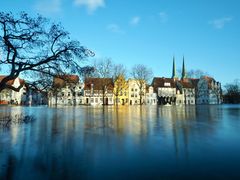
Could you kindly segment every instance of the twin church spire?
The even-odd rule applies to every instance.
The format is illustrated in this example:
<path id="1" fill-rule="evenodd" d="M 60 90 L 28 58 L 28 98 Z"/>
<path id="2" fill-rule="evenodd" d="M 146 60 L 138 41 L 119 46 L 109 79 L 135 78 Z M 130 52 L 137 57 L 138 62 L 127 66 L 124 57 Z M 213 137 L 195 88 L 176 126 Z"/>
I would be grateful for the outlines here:
<path id="1" fill-rule="evenodd" d="M 176 72 L 175 57 L 173 57 L 173 62 L 172 77 L 174 79 L 178 79 L 177 73 Z M 187 78 L 186 70 L 185 65 L 184 55 L 183 57 L 182 71 L 182 75 L 181 79 L 183 79 Z"/>

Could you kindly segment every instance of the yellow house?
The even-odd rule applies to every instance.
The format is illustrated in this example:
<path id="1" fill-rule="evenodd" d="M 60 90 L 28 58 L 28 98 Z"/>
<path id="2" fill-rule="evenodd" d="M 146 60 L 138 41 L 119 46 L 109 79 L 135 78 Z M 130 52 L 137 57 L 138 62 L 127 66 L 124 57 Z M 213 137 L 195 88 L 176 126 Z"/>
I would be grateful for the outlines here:
<path id="1" fill-rule="evenodd" d="M 123 75 L 119 75 L 116 79 L 114 83 L 114 95 L 115 99 L 114 104 L 119 105 L 123 105 L 128 104 L 128 84 Z"/>

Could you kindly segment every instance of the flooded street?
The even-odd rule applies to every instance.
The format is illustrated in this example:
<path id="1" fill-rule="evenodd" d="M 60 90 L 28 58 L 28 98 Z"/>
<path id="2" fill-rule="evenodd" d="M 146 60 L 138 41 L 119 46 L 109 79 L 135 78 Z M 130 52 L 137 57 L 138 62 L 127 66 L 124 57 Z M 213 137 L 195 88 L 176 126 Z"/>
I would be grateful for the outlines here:
<path id="1" fill-rule="evenodd" d="M 60 107 L 56 108 L 42 107 L 0 107 L 0 117 L 15 117 L 21 115 L 36 117 L 32 122 L 23 124 L 19 123 L 12 124 L 8 127 L 0 127 L 0 179 L 115 179 L 138 179 L 143 178 L 147 179 L 154 178 L 159 179 L 192 178 L 197 179 L 210 178 L 240 178 L 240 106 L 223 106 L 189 106 L 177 107 L 137 106 L 109 107 L 90 107 L 86 106 L 76 107 Z"/>

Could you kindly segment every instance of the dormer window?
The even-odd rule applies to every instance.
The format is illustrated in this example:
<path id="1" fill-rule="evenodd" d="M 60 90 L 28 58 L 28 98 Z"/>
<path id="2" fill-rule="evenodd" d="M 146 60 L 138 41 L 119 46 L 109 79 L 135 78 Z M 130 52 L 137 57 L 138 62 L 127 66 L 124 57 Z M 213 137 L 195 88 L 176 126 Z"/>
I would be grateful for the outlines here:
<path id="1" fill-rule="evenodd" d="M 165 82 L 164 85 L 166 87 L 170 87 L 172 85 L 168 82 Z"/>

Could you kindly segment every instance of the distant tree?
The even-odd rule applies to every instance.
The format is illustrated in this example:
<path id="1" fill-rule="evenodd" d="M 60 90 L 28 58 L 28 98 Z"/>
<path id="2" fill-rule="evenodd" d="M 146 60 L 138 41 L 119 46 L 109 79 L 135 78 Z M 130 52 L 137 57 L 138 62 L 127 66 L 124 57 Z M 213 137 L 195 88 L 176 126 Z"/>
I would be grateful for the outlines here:
<path id="1" fill-rule="evenodd" d="M 153 73 L 150 67 L 149 69 L 147 66 L 140 64 L 136 64 L 138 65 L 133 66 L 131 73 L 132 77 L 136 80 L 137 86 L 139 87 L 140 91 L 139 95 L 140 97 L 140 104 L 141 106 L 143 102 L 142 99 L 143 98 L 145 89 L 144 89 L 147 83 L 151 80 L 153 76 Z"/>
<path id="2" fill-rule="evenodd" d="M 94 77 L 103 78 L 112 78 L 113 76 L 113 69 L 114 65 L 112 59 L 110 58 L 102 58 L 104 59 L 99 59 L 94 61 L 93 66 L 94 70 L 93 75 Z"/>
<path id="3" fill-rule="evenodd" d="M 45 18 L 39 15 L 36 17 L 30 17 L 27 13 L 23 12 L 16 16 L 11 13 L 0 12 L 0 50 L 1 54 L 0 59 L 0 67 L 5 70 L 7 74 L 0 83 L 0 92 L 4 89 L 8 88 L 17 91 L 22 87 L 17 88 L 10 86 L 7 82 L 16 78 L 20 75 L 24 73 L 25 76 L 33 77 L 39 74 L 53 76 L 57 74 L 78 73 L 82 73 L 84 72 L 80 64 L 86 57 L 93 56 L 93 52 L 80 45 L 79 41 L 74 41 L 70 39 L 69 34 L 60 24 L 51 23 Z M 30 78 L 33 83 L 34 79 Z"/>
<path id="4" fill-rule="evenodd" d="M 116 80 L 119 76 L 123 76 L 125 79 L 127 76 L 127 71 L 126 67 L 122 64 L 114 64 L 113 67 L 113 79 Z"/>
<path id="5" fill-rule="evenodd" d="M 193 69 L 191 69 L 187 71 L 187 77 L 190 78 L 194 78 L 198 79 L 202 77 L 203 76 L 209 76 L 209 74 L 208 73 L 203 71 L 199 69 L 194 69 L 196 70 Z M 178 76 L 181 77 L 182 71 L 182 69 L 178 69 Z"/>
<path id="6" fill-rule="evenodd" d="M 104 106 L 105 104 L 105 98 L 109 89 L 112 85 L 113 79 L 110 82 L 109 78 L 113 78 L 113 73 L 114 64 L 111 58 L 104 58 L 100 59 L 97 59 L 94 61 L 92 67 L 93 65 L 94 70 L 91 76 L 95 78 L 101 78 L 101 82 L 102 96 L 102 100 Z"/>
<path id="7" fill-rule="evenodd" d="M 225 87 L 226 91 L 224 94 L 224 102 L 227 103 L 236 104 L 240 103 L 240 80 L 236 80 L 232 83 L 226 84 L 227 85 Z"/>

